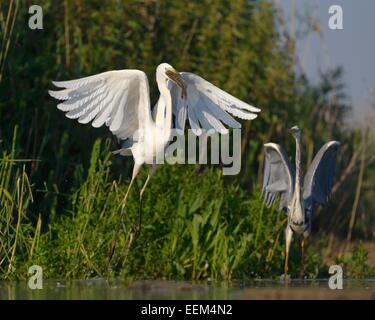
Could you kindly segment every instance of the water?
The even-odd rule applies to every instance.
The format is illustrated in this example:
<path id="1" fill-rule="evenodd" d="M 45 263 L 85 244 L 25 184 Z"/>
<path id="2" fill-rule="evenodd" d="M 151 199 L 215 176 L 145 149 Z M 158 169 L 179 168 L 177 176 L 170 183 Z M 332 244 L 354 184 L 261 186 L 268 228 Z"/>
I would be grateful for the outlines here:
<path id="1" fill-rule="evenodd" d="M 9 299 L 375 299 L 375 279 L 357 280 L 344 280 L 344 290 L 329 290 L 328 281 L 323 279 L 319 280 L 293 280 L 286 286 L 283 282 L 275 280 L 256 280 L 249 282 L 242 282 L 236 281 L 228 283 L 201 282 L 197 283 L 181 281 L 165 281 L 161 280 L 149 281 L 137 281 L 130 283 L 125 283 L 119 280 L 109 281 L 101 278 L 86 280 L 44 280 L 42 290 L 33 290 L 29 289 L 26 281 L 0 281 L 0 300 Z"/>

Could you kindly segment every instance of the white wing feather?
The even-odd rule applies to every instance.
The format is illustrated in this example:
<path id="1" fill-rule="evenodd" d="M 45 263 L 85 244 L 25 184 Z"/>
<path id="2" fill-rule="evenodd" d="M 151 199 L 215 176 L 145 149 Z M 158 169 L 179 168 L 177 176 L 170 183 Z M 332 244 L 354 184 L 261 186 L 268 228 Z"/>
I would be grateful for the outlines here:
<path id="1" fill-rule="evenodd" d="M 175 85 L 171 88 L 171 92 L 173 103 L 173 110 L 176 121 L 176 127 L 183 130 L 188 117 L 189 123 L 195 134 L 200 135 L 202 130 L 208 130 L 212 129 L 216 131 L 224 134 L 228 132 L 225 125 L 231 128 L 240 128 L 241 124 L 234 119 L 231 115 L 241 119 L 252 120 L 256 118 L 261 110 L 242 101 L 224 91 L 195 74 L 186 72 L 180 72 L 186 86 L 187 99 L 181 97 L 181 89 Z"/>
<path id="2" fill-rule="evenodd" d="M 58 109 L 66 112 L 66 116 L 71 119 L 78 119 L 78 122 L 85 124 L 91 122 L 93 127 L 100 127 L 104 124 L 109 127 L 110 131 L 120 139 L 126 139 L 130 137 L 139 129 L 143 129 L 147 121 L 151 121 L 150 103 L 149 96 L 149 86 L 146 74 L 139 70 L 114 70 L 79 79 L 67 81 L 54 81 L 53 84 L 57 87 L 66 89 L 58 91 L 49 91 L 50 95 L 54 98 L 65 101 L 57 105 Z"/>

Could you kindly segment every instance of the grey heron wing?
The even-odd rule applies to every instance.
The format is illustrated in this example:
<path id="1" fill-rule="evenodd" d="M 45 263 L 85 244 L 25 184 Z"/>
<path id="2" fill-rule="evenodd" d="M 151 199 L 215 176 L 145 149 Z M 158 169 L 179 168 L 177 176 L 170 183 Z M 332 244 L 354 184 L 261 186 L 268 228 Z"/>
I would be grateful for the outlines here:
<path id="1" fill-rule="evenodd" d="M 67 117 L 71 119 L 77 119 L 79 123 L 85 124 L 91 122 L 93 127 L 100 127 L 104 124 L 109 127 L 110 131 L 120 139 L 124 140 L 134 137 L 139 129 L 143 129 L 146 123 L 151 120 L 151 116 L 148 79 L 145 73 L 139 70 L 114 70 L 83 78 L 74 80 L 66 81 L 52 82 L 57 87 L 66 89 L 58 91 L 49 91 L 50 95 L 54 98 L 65 101 L 57 105 L 57 108 L 65 112 Z"/>
<path id="2" fill-rule="evenodd" d="M 305 205 L 305 208 L 311 212 L 313 211 L 314 203 L 318 203 L 324 206 L 328 203 L 333 183 L 335 163 L 337 151 L 340 143 L 336 141 L 330 141 L 321 148 L 314 158 L 304 178 L 304 188 L 303 197 Z"/>
<path id="3" fill-rule="evenodd" d="M 241 124 L 232 117 L 232 115 L 241 119 L 252 120 L 256 118 L 260 109 L 252 106 L 238 99 L 197 75 L 192 73 L 182 72 L 180 74 L 184 81 L 186 88 L 186 98 L 181 94 L 181 90 L 177 85 L 173 84 L 170 90 L 172 97 L 173 112 L 175 117 L 176 129 L 184 129 L 187 118 L 189 123 L 195 134 L 200 135 L 202 130 L 212 130 L 224 134 L 228 132 L 226 126 L 232 128 L 240 128 Z"/>
<path id="4" fill-rule="evenodd" d="M 295 176 L 295 169 L 290 162 L 284 149 L 280 145 L 273 143 L 268 143 L 264 145 L 265 151 L 265 162 L 263 182 L 262 194 L 267 206 L 270 207 L 274 202 L 277 196 L 280 195 L 280 203 L 279 210 L 283 210 L 287 213 L 287 208 L 293 196 Z"/>

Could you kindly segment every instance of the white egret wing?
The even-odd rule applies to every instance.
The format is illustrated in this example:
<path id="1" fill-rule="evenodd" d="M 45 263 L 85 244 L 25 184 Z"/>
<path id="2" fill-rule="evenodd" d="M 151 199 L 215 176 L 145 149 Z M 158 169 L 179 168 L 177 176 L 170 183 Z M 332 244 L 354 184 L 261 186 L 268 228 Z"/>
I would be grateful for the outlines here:
<path id="1" fill-rule="evenodd" d="M 232 115 L 241 119 L 251 120 L 255 119 L 261 110 L 244 102 L 224 91 L 194 73 L 182 72 L 180 74 L 184 81 L 186 88 L 186 96 L 182 93 L 182 89 L 173 83 L 171 90 L 174 117 L 176 121 L 175 125 L 177 129 L 184 129 L 187 117 L 191 127 L 196 135 L 200 135 L 202 130 L 214 130 L 224 134 L 228 132 L 226 126 L 233 128 L 240 128 L 242 125 L 231 116 Z"/>
<path id="2" fill-rule="evenodd" d="M 143 129 L 147 122 L 151 120 L 149 86 L 146 74 L 139 70 L 114 70 L 83 78 L 67 81 L 54 81 L 53 84 L 57 87 L 66 89 L 58 91 L 49 91 L 50 95 L 54 98 L 65 101 L 57 105 L 58 109 L 66 112 L 66 117 L 73 119 L 78 119 L 78 122 L 85 124 L 91 122 L 93 127 L 100 127 L 104 124 L 109 127 L 110 131 L 120 139 L 124 140 L 133 136 L 138 129 Z"/>

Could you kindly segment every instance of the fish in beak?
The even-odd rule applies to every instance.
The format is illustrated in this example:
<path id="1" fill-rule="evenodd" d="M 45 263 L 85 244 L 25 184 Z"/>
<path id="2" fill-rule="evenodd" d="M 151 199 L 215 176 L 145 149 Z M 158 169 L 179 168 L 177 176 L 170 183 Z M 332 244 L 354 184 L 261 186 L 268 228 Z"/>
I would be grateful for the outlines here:
<path id="1" fill-rule="evenodd" d="M 181 97 L 182 99 L 187 98 L 187 92 L 185 83 L 179 72 L 177 72 L 174 68 L 170 68 L 166 70 L 166 76 L 173 82 L 178 86 L 181 88 Z"/>

